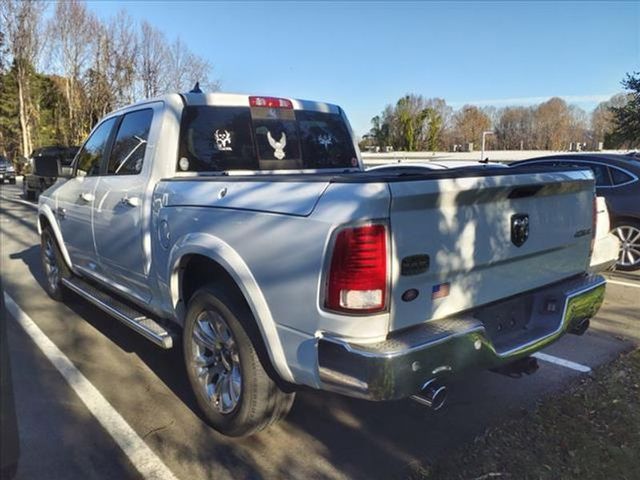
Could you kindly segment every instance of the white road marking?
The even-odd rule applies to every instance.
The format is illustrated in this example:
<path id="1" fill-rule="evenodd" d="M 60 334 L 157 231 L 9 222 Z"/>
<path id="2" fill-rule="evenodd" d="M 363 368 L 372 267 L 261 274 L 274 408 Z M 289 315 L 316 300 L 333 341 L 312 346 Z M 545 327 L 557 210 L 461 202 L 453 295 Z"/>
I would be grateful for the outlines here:
<path id="1" fill-rule="evenodd" d="M 162 480 L 176 480 L 175 476 L 104 397 L 73 364 L 64 354 L 40 329 L 33 321 L 14 301 L 5 291 L 4 296 L 7 309 L 13 317 L 21 326 L 43 353 L 62 375 L 89 410 L 116 442 L 139 472 L 145 479 Z"/>
<path id="2" fill-rule="evenodd" d="M 611 283 L 613 284 L 631 287 L 640 288 L 640 283 L 638 284 L 626 282 L 624 282 L 616 280 L 607 279 L 607 283 Z"/>
<path id="3" fill-rule="evenodd" d="M 591 372 L 591 368 L 588 366 L 557 357 L 541 352 L 535 352 L 532 356 L 538 359 L 574 370 L 579 372 L 586 373 Z"/>

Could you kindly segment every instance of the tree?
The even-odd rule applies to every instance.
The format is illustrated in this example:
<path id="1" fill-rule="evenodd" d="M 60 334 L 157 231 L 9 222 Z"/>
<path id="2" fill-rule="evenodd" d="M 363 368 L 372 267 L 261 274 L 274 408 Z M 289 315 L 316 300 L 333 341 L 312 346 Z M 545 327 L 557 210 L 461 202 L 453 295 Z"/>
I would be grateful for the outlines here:
<path id="1" fill-rule="evenodd" d="M 41 22 L 45 4 L 38 2 L 14 0 L 1 0 L 0 5 L 0 16 L 2 20 L 2 29 L 7 38 L 8 50 L 12 60 L 17 88 L 18 110 L 21 138 L 20 150 L 23 156 L 28 156 L 33 149 L 32 136 L 32 127 L 37 111 L 33 106 L 31 96 L 31 81 L 41 50 Z"/>
<path id="2" fill-rule="evenodd" d="M 568 147 L 569 138 L 571 126 L 571 114 L 568 106 L 565 101 L 557 97 L 555 97 L 537 106 L 534 112 L 534 132 L 536 139 L 535 145 L 537 149 L 550 150 L 560 150 Z"/>
<path id="3" fill-rule="evenodd" d="M 162 32 L 144 20 L 141 25 L 140 42 L 137 63 L 138 77 L 141 83 L 142 97 L 149 98 L 155 97 L 167 90 L 167 82 L 165 66 L 168 62 L 169 56 L 168 46 L 165 38 Z"/>
<path id="4" fill-rule="evenodd" d="M 68 0 L 56 3 L 53 15 L 48 25 L 48 29 L 51 40 L 50 44 L 51 54 L 56 69 L 65 79 L 65 95 L 67 100 L 69 141 L 73 143 L 78 141 L 84 136 L 86 128 L 81 110 L 81 80 L 85 73 L 93 51 L 96 46 L 96 41 L 100 40 L 100 24 L 87 9 L 86 4 L 78 0 Z"/>
<path id="5" fill-rule="evenodd" d="M 531 108 L 523 107 L 505 107 L 499 111 L 497 120 L 494 129 L 499 148 L 510 150 L 517 149 L 530 149 L 533 145 L 533 113 Z"/>
<path id="6" fill-rule="evenodd" d="M 437 151 L 440 145 L 440 140 L 443 124 L 443 118 L 433 107 L 428 107 L 422 112 L 425 112 L 425 119 L 427 127 L 426 132 L 426 142 L 425 146 L 428 151 Z"/>
<path id="7" fill-rule="evenodd" d="M 627 101 L 624 105 L 617 107 L 611 107 L 614 125 L 612 134 L 612 138 L 618 143 L 630 147 L 640 147 L 640 72 L 635 72 L 632 74 L 628 74 L 621 83 L 626 90 L 630 91 Z"/>
<path id="8" fill-rule="evenodd" d="M 482 132 L 490 129 L 491 125 L 491 121 L 489 117 L 476 106 L 469 105 L 465 105 L 461 110 L 456 113 L 454 118 L 455 130 L 455 135 L 457 140 L 463 143 L 474 142 L 476 145 L 481 143 Z"/>
<path id="9" fill-rule="evenodd" d="M 219 89 L 217 82 L 209 80 L 209 75 L 212 68 L 208 61 L 192 53 L 178 36 L 169 48 L 167 65 L 165 66 L 167 74 L 167 82 L 166 87 L 168 91 L 182 91 L 189 90 L 194 86 L 196 82 L 199 82 L 202 88 L 211 91 Z"/>

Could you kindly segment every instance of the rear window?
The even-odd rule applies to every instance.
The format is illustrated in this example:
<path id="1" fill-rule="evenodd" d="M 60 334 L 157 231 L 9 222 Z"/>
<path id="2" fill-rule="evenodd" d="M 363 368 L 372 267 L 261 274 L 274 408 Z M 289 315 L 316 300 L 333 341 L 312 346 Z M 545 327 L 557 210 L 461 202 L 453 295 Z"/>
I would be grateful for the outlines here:
<path id="1" fill-rule="evenodd" d="M 357 166 L 357 159 L 349 132 L 340 114 L 259 107 L 237 107 L 189 106 L 183 113 L 177 171 L 208 172 L 235 170 L 268 170 L 350 168 Z"/>

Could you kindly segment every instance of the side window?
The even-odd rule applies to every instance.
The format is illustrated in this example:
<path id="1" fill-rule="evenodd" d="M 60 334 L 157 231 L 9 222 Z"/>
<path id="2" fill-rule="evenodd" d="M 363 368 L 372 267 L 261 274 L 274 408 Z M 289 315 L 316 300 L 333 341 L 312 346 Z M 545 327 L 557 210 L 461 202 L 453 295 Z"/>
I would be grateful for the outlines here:
<path id="1" fill-rule="evenodd" d="M 112 118 L 102 123 L 94 132 L 85 143 L 78 155 L 76 163 L 77 167 L 76 171 L 76 175 L 81 176 L 95 176 L 99 174 L 101 161 L 103 156 L 106 145 L 115 122 L 115 118 Z"/>
<path id="2" fill-rule="evenodd" d="M 619 185 L 627 183 L 633 180 L 633 177 L 623 171 L 616 168 L 610 167 L 609 169 L 611 174 L 613 185 Z"/>
<path id="3" fill-rule="evenodd" d="M 148 109 L 138 111 L 126 114 L 123 118 L 114 141 L 109 160 L 107 170 L 107 175 L 132 175 L 139 174 L 142 170 L 147 141 L 153 115 L 153 110 Z"/>
<path id="4" fill-rule="evenodd" d="M 595 164 L 583 165 L 586 167 L 588 166 L 592 170 L 594 174 L 596 187 L 611 186 L 611 180 L 609 174 L 609 170 L 605 165 Z"/>

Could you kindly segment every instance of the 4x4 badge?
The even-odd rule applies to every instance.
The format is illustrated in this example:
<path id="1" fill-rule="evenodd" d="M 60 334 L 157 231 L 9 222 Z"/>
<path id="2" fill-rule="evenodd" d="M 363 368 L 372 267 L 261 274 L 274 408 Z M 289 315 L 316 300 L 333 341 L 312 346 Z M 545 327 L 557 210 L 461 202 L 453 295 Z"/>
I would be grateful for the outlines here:
<path id="1" fill-rule="evenodd" d="M 515 214 L 511 216 L 511 239 L 512 243 L 518 247 L 522 246 L 527 240 L 529 235 L 529 218 L 528 214 Z"/>

